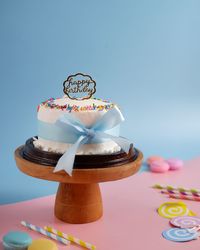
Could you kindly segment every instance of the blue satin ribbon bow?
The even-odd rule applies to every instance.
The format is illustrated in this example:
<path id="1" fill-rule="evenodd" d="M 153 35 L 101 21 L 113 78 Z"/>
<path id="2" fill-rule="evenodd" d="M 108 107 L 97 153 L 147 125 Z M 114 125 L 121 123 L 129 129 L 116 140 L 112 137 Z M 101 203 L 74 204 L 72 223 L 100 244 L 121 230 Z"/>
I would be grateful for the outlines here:
<path id="1" fill-rule="evenodd" d="M 109 130 L 120 124 L 124 119 L 121 113 L 117 107 L 115 107 L 104 114 L 92 127 L 88 128 L 84 125 L 71 114 L 66 114 L 62 116 L 56 121 L 55 125 L 63 129 L 66 133 L 70 131 L 70 133 L 75 133 L 76 137 L 78 134 L 78 139 L 62 156 L 57 163 L 56 168 L 55 166 L 54 173 L 61 170 L 65 170 L 71 177 L 73 168 L 74 161 L 77 150 L 82 144 L 88 143 L 92 139 L 102 140 L 103 139 L 110 139 L 116 143 L 127 153 L 129 152 L 130 142 L 126 138 L 114 136 L 105 132 Z"/>

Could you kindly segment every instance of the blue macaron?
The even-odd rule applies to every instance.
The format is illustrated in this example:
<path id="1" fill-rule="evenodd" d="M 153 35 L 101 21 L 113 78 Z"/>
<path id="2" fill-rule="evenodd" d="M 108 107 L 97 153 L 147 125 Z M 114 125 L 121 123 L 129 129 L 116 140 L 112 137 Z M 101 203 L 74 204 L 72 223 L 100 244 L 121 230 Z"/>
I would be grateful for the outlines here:
<path id="1" fill-rule="evenodd" d="M 32 239 L 27 233 L 19 231 L 9 231 L 3 238 L 3 242 L 4 250 L 27 250 L 28 246 L 32 243 Z"/>

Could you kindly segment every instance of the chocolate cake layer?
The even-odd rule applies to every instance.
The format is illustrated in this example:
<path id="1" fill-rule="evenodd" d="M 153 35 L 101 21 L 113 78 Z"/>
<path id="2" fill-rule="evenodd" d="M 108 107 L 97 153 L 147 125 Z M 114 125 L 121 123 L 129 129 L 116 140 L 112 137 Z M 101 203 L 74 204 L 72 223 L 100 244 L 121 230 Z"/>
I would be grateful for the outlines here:
<path id="1" fill-rule="evenodd" d="M 98 155 L 76 155 L 75 158 L 74 165 L 74 169 L 83 169 L 100 168 L 111 167 L 122 165 L 126 163 L 134 161 L 137 157 L 138 153 L 137 149 L 133 148 L 133 147 L 132 143 L 130 146 L 129 152 L 128 154 L 122 150 L 118 152 L 110 154 Z M 62 154 L 44 151 L 39 149 L 34 146 L 33 142 L 33 138 L 29 138 L 26 142 L 20 153 L 23 158 L 32 162 L 34 162 L 42 165 L 51 166 L 55 166 L 62 155 Z"/>

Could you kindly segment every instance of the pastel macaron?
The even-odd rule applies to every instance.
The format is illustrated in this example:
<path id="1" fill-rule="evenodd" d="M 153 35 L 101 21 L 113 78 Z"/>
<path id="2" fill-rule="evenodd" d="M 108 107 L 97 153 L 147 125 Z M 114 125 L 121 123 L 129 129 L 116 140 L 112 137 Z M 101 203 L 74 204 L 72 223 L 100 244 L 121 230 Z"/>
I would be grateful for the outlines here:
<path id="1" fill-rule="evenodd" d="M 147 164 L 149 164 L 149 166 L 152 162 L 159 161 L 164 161 L 164 158 L 160 156 L 151 156 L 147 158 Z"/>
<path id="2" fill-rule="evenodd" d="M 169 168 L 169 164 L 167 162 L 158 160 L 159 161 L 153 161 L 150 165 L 150 170 L 155 173 L 164 173 L 168 171 L 170 167 Z"/>
<path id="3" fill-rule="evenodd" d="M 44 238 L 40 238 L 40 239 L 33 240 L 32 244 L 28 247 L 28 250 L 58 250 L 58 246 L 57 248 L 56 242 L 55 244 L 52 240 L 49 240 Z"/>
<path id="4" fill-rule="evenodd" d="M 178 170 L 182 168 L 184 163 L 183 162 L 182 160 L 174 158 L 172 158 L 165 161 L 169 164 L 169 169 L 172 170 Z"/>
<path id="5" fill-rule="evenodd" d="M 9 231 L 3 238 L 3 244 L 4 250 L 27 250 L 29 245 L 32 243 L 32 239 L 27 233 L 19 231 Z"/>

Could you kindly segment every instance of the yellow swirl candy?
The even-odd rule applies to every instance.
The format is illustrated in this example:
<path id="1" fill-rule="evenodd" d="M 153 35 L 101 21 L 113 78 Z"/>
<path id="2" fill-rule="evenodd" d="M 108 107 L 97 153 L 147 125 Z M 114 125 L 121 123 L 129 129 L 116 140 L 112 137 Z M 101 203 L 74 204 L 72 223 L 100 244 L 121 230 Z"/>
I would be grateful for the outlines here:
<path id="1" fill-rule="evenodd" d="M 192 216 L 190 215 L 194 213 L 188 209 L 185 203 L 181 202 L 165 202 L 167 203 L 163 203 L 158 209 L 158 212 L 160 216 L 167 218 L 171 218 L 179 216 L 183 216 L 187 215 Z"/>

